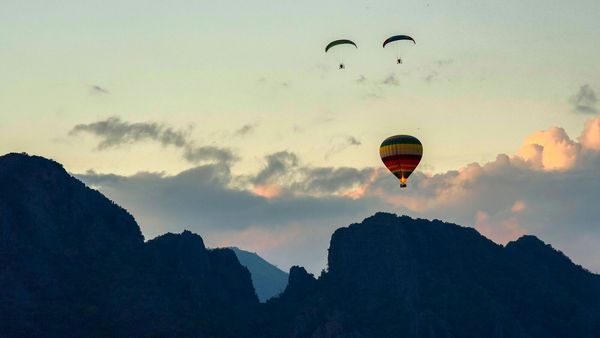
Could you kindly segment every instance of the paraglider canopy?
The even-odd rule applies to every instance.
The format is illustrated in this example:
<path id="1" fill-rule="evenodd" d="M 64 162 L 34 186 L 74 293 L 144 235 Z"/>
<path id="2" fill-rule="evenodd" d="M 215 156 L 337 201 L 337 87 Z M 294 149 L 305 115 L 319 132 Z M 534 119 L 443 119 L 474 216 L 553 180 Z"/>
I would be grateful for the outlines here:
<path id="1" fill-rule="evenodd" d="M 352 45 L 358 48 L 357 44 L 354 42 L 350 40 L 346 39 L 340 39 L 331 42 L 326 46 L 325 51 L 326 52 L 327 52 L 333 47 L 340 45 Z"/>
<path id="2" fill-rule="evenodd" d="M 416 43 L 416 41 L 411 37 L 407 35 L 396 35 L 391 37 L 390 37 L 383 42 L 383 48 L 385 48 L 387 44 L 391 43 L 392 42 L 405 40 L 412 41 L 415 45 Z"/>

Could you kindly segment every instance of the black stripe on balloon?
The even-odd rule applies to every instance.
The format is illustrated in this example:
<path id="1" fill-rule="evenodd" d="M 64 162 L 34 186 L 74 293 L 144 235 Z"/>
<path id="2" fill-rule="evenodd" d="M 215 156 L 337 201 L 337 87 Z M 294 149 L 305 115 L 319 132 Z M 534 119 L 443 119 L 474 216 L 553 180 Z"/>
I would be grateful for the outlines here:
<path id="1" fill-rule="evenodd" d="M 385 162 L 389 161 L 404 160 L 414 160 L 419 161 L 422 159 L 422 155 L 410 155 L 406 154 L 408 155 L 393 155 L 384 157 L 381 159 Z"/>

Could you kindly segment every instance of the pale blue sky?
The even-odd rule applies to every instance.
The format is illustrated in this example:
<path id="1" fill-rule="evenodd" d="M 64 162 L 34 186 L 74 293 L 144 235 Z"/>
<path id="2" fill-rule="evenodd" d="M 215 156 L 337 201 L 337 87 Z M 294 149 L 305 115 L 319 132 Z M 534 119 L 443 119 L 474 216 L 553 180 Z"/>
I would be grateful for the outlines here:
<path id="1" fill-rule="evenodd" d="M 143 169 L 178 172 L 186 163 L 161 164 L 156 161 L 135 159 L 115 166 L 102 166 L 107 160 L 95 161 L 93 156 L 85 156 L 85 164 L 74 160 L 89 150 L 89 145 L 69 138 L 56 144 L 76 123 L 89 122 L 115 115 L 129 121 L 157 120 L 182 128 L 192 123 L 200 140 L 239 148 L 240 153 L 260 156 L 281 147 L 295 150 L 313 162 L 327 162 L 317 150 L 331 138 L 352 134 L 364 144 L 328 159 L 333 164 L 373 165 L 377 158 L 369 155 L 386 134 L 401 132 L 419 134 L 429 146 L 425 161 L 438 171 L 494 157 L 496 153 L 515 150 L 522 138 L 533 130 L 559 125 L 577 133 L 584 118 L 571 113 L 568 100 L 585 83 L 599 88 L 600 24 L 600 3 L 580 0 L 576 5 L 561 1 L 505 1 L 479 3 L 470 1 L 328 1 L 170 1 L 3 1 L 0 5 L 0 67 L 0 111 L 2 115 L 2 152 L 23 149 L 53 155 L 77 170 L 92 168 L 128 173 Z M 323 47 L 331 38 L 350 37 L 361 46 L 344 73 L 336 70 L 337 60 L 323 53 Z M 379 46 L 385 37 L 398 33 L 411 34 L 418 42 L 401 67 Z M 228 139 L 225 133 L 248 123 L 259 126 L 248 148 Z M 334 122 L 290 138 L 288 129 L 326 117 Z M 90 95 L 93 84 L 108 89 L 109 95 Z M 380 83 L 394 73 L 400 86 L 385 86 Z M 360 86 L 353 81 L 362 75 L 368 80 Z M 432 74 L 436 75 L 430 84 L 423 80 Z"/>

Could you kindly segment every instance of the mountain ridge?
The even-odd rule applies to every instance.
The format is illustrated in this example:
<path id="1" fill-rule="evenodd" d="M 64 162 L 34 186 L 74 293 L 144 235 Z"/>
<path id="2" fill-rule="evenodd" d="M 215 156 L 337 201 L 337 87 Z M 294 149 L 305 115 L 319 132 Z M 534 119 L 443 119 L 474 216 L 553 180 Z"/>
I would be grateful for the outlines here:
<path id="1" fill-rule="evenodd" d="M 260 305 L 248 268 L 240 264 L 237 254 L 231 249 L 207 249 L 201 236 L 185 231 L 179 234 L 168 233 L 146 241 L 132 215 L 102 195 L 69 175 L 59 163 L 35 156 L 11 154 L 0 157 L 0 323 L 0 336 L 13 337 L 113 336 L 163 337 L 389 337 L 401 335 L 405 337 L 600 337 L 600 277 L 575 264 L 565 255 L 534 236 L 528 235 L 502 246 L 487 239 L 474 229 L 436 220 L 432 221 L 380 212 L 359 222 L 338 229 L 332 234 L 328 254 L 328 268 L 316 278 L 300 266 L 291 267 L 284 293 Z"/>
<path id="2" fill-rule="evenodd" d="M 8 154 L 0 158 L 0 277 L 0 336 L 15 337 L 33 336 L 44 337 L 84 336 L 88 337 L 123 336 L 185 336 L 196 337 L 213 336 L 236 337 L 236 327 L 230 328 L 226 325 L 227 317 L 243 318 L 239 313 L 258 304 L 248 270 L 239 263 L 233 251 L 227 249 L 207 250 L 201 237 L 188 231 L 178 234 L 166 234 L 145 242 L 142 233 L 133 216 L 97 191 L 89 188 L 66 172 L 57 162 L 23 154 Z"/>
<path id="3" fill-rule="evenodd" d="M 299 287 L 290 284 L 280 298 L 269 302 L 271 314 L 278 317 L 276 322 L 284 323 L 266 334 L 273 337 L 289 332 L 302 332 L 301 336 L 391 337 L 402 331 L 404 337 L 597 337 L 600 333 L 600 277 L 572 263 L 567 257 L 533 236 L 526 236 L 506 246 L 499 245 L 487 239 L 473 229 L 437 220 L 431 221 L 384 213 L 377 213 L 361 222 L 336 230 L 331 239 L 328 258 L 328 270 L 312 283 L 309 277 L 303 277 L 305 286 L 314 283 L 304 294 L 298 294 Z"/>

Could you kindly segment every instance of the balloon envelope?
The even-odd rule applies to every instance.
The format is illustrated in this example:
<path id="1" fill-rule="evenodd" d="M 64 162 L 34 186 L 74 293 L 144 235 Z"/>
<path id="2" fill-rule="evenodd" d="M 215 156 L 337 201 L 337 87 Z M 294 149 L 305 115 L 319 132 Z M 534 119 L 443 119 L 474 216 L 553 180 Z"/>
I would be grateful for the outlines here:
<path id="1" fill-rule="evenodd" d="M 406 187 L 406 183 L 408 178 L 419 164 L 421 160 L 423 152 L 423 148 L 421 142 L 415 137 L 408 135 L 395 135 L 384 140 L 380 147 L 380 155 L 384 164 L 400 181 L 402 187 Z"/>

